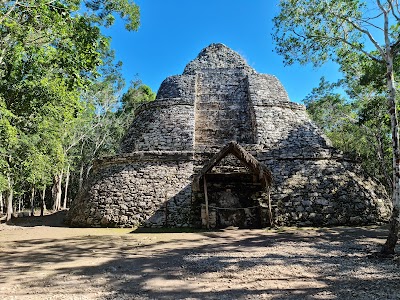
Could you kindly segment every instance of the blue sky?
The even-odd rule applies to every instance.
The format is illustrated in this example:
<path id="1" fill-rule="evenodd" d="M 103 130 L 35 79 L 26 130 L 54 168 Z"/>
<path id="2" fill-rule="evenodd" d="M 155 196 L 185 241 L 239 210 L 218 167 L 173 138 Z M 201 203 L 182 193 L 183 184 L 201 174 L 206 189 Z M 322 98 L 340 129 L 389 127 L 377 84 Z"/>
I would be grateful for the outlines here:
<path id="1" fill-rule="evenodd" d="M 140 6 L 141 14 L 141 26 L 137 32 L 127 32 L 120 21 L 104 33 L 112 37 L 112 47 L 116 53 L 116 58 L 123 62 L 123 74 L 127 82 L 138 78 L 145 84 L 149 85 L 156 92 L 162 81 L 168 76 L 181 74 L 186 64 L 197 56 L 202 49 L 212 43 L 222 43 L 240 53 L 257 72 L 275 75 L 283 83 L 292 101 L 299 102 L 317 85 L 321 76 L 325 76 L 329 80 L 334 80 L 338 78 L 337 66 L 333 64 L 326 65 L 321 68 L 314 69 L 310 66 L 284 66 L 282 57 L 273 52 L 274 46 L 271 35 L 273 31 L 272 17 L 278 12 L 277 6 L 278 0 L 139 0 L 135 2 Z"/>

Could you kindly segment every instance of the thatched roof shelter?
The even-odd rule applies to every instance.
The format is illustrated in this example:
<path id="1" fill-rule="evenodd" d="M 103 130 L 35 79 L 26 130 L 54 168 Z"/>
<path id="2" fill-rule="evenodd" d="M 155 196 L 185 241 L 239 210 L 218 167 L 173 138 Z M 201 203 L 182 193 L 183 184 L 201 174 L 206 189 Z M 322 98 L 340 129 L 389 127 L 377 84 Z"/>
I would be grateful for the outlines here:
<path id="1" fill-rule="evenodd" d="M 235 141 L 231 141 L 222 148 L 219 152 L 215 154 L 193 179 L 193 190 L 200 191 L 200 181 L 204 176 L 207 173 L 215 166 L 225 157 L 230 154 L 234 155 L 237 158 L 247 167 L 249 168 L 252 173 L 257 175 L 262 185 L 263 189 L 266 189 L 271 186 L 272 180 L 272 175 L 268 168 L 263 164 L 261 163 L 252 155 L 237 143 Z"/>

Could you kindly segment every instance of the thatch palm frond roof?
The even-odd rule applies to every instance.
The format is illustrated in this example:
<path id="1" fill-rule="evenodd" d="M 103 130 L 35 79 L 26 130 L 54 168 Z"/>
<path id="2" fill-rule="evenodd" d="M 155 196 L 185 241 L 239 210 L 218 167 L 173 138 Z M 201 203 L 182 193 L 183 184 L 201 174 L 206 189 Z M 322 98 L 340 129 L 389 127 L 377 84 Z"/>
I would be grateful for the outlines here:
<path id="1" fill-rule="evenodd" d="M 200 171 L 193 179 L 194 189 L 198 189 L 199 185 L 200 179 L 222 160 L 225 157 L 230 154 L 234 155 L 237 158 L 247 167 L 251 170 L 251 172 L 257 175 L 264 188 L 271 186 L 272 180 L 272 175 L 268 168 L 257 160 L 257 159 L 236 142 L 232 141 L 227 144 L 217 153 L 208 161 Z"/>

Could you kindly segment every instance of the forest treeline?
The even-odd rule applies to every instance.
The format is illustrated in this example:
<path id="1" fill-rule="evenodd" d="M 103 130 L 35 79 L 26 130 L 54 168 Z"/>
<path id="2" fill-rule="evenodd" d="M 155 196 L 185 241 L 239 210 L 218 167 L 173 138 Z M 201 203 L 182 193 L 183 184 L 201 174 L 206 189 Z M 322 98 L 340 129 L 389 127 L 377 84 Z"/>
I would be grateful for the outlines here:
<path id="1" fill-rule="evenodd" d="M 393 255 L 400 226 L 400 150 L 397 79 L 400 48 L 400 3 L 395 0 L 376 0 L 372 1 L 356 0 L 280 0 L 279 5 L 280 11 L 274 19 L 275 31 L 273 35 L 276 45 L 276 51 L 283 57 L 286 64 L 298 63 L 319 66 L 328 61 L 336 62 L 344 76 L 342 81 L 332 84 L 322 81 L 306 100 L 306 104 L 311 115 L 325 130 L 327 134 L 339 148 L 363 158 L 363 165 L 369 173 L 380 180 L 389 188 L 393 206 L 390 220 L 388 237 L 380 253 L 384 255 Z M 342 88 L 342 93 L 334 93 L 335 87 Z"/>
<path id="2" fill-rule="evenodd" d="M 110 46 L 110 38 L 102 34 L 100 28 L 112 26 L 116 17 L 123 19 L 126 30 L 137 30 L 139 26 L 139 7 L 129 0 L 92 0 L 88 1 L 72 0 L 17 0 L 0 2 L 0 212 L 7 214 L 7 219 L 25 208 L 31 210 L 41 208 L 41 215 L 47 207 L 55 211 L 66 207 L 83 186 L 89 175 L 93 161 L 97 156 L 118 152 L 118 142 L 124 134 L 132 120 L 136 107 L 144 102 L 154 100 L 155 96 L 149 87 L 136 80 L 123 95 L 125 84 L 121 74 L 121 63 L 115 61 L 113 52 Z"/>
<path id="3" fill-rule="evenodd" d="M 391 171 L 392 157 L 392 144 L 390 128 L 390 121 L 384 99 L 386 93 L 383 82 L 384 78 L 378 74 L 366 73 L 360 74 L 355 78 L 347 78 L 331 83 L 322 77 L 319 84 L 303 101 L 311 118 L 331 141 L 334 147 L 340 150 L 351 158 L 361 163 L 365 172 L 376 181 L 383 183 L 389 195 L 393 187 L 393 177 Z"/>

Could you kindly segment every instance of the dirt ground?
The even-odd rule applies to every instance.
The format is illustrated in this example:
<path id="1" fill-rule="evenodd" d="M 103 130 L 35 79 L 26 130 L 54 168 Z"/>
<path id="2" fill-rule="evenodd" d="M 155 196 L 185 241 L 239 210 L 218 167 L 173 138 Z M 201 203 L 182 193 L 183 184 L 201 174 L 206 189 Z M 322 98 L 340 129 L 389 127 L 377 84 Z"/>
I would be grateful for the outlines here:
<path id="1" fill-rule="evenodd" d="M 203 299 L 400 299 L 400 270 L 398 257 L 379 259 L 373 255 L 384 241 L 387 231 L 384 227 L 303 229 L 288 228 L 277 230 L 227 230 L 212 232 L 140 232 L 129 229 L 110 229 L 66 228 L 58 221 L 63 217 L 61 213 L 53 216 L 18 219 L 13 225 L 0 224 L 0 299 Z"/>

